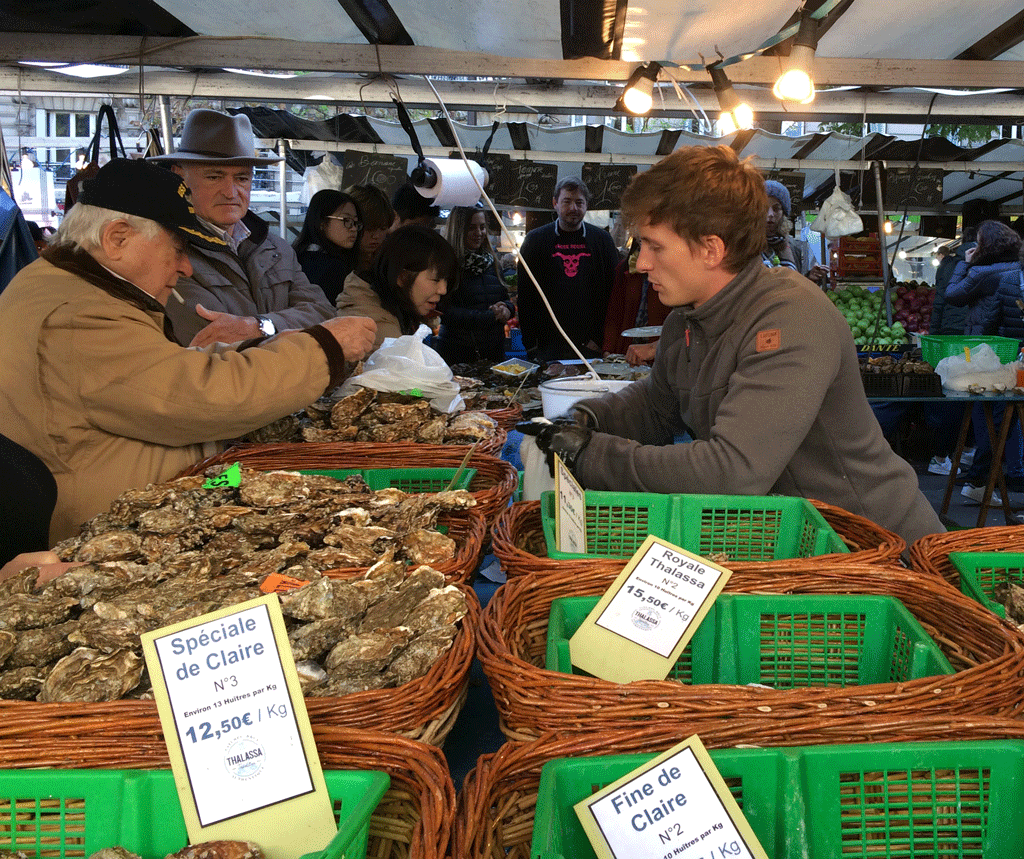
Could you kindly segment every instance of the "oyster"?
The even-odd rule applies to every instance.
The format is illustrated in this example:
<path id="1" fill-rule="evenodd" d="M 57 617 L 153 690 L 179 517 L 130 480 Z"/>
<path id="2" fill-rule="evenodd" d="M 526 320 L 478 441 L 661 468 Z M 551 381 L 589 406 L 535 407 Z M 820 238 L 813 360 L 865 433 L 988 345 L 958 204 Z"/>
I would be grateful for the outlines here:
<path id="1" fill-rule="evenodd" d="M 144 662 L 141 657 L 127 650 L 119 650 L 109 654 L 89 648 L 80 647 L 57 662 L 45 680 L 39 693 L 38 700 L 42 702 L 75 701 L 99 702 L 119 699 L 138 684 L 143 672 Z"/>
<path id="2" fill-rule="evenodd" d="M 440 627 L 417 637 L 399 654 L 392 661 L 384 673 L 387 686 L 398 686 L 425 675 L 437 661 L 451 646 L 457 633 L 457 628 L 452 625 Z"/>
<path id="3" fill-rule="evenodd" d="M 432 589 L 423 600 L 418 603 L 407 616 L 403 625 L 409 627 L 416 635 L 443 627 L 454 626 L 468 611 L 466 597 L 454 584 L 443 587 Z"/>
<path id="4" fill-rule="evenodd" d="M 471 443 L 493 437 L 497 431 L 497 422 L 484 412 L 476 411 L 464 411 L 451 418 L 445 433 L 445 441 Z"/>
<path id="5" fill-rule="evenodd" d="M 133 531 L 107 531 L 82 542 L 75 553 L 72 559 L 82 561 L 134 560 L 140 555 L 142 540 L 141 535 Z"/>
<path id="6" fill-rule="evenodd" d="M 331 426 L 336 429 L 341 429 L 353 425 L 358 417 L 367 409 L 377 396 L 373 390 L 366 388 L 360 388 L 359 390 L 335 403 L 331 409 L 330 420 Z"/>
<path id="7" fill-rule="evenodd" d="M 345 619 L 339 618 L 328 618 L 300 626 L 290 632 L 289 637 L 294 659 L 298 661 L 316 660 L 322 657 L 349 633 Z"/>
<path id="8" fill-rule="evenodd" d="M 294 415 L 287 415 L 242 436 L 242 441 L 260 444 L 280 442 L 287 442 L 293 440 L 299 429 L 299 418 Z"/>
<path id="9" fill-rule="evenodd" d="M 30 566 L 23 569 L 13 576 L 1 582 L 0 583 L 0 598 L 16 593 L 30 594 L 34 591 L 39 572 L 38 566 Z"/>
<path id="10" fill-rule="evenodd" d="M 445 435 L 447 428 L 447 422 L 446 418 L 442 416 L 438 416 L 421 425 L 416 432 L 415 441 L 419 443 L 436 444 L 442 444 L 445 439 Z"/>
<path id="11" fill-rule="evenodd" d="M 217 840 L 187 846 L 175 853 L 169 855 L 164 859 L 263 859 L 262 849 L 254 842 L 242 841 Z"/>
<path id="12" fill-rule="evenodd" d="M 411 611 L 416 606 L 434 589 L 444 585 L 444 575 L 423 565 L 411 573 L 396 591 L 391 591 L 382 599 L 371 605 L 361 619 L 359 626 L 360 631 L 368 631 L 380 628 L 393 628 L 403 623 Z"/>
<path id="13" fill-rule="evenodd" d="M 391 660 L 395 654 L 407 645 L 411 637 L 410 630 L 399 628 L 381 629 L 353 634 L 337 643 L 331 650 L 325 660 L 324 666 L 333 680 L 342 677 L 362 677 L 380 672 Z"/>
<path id="14" fill-rule="evenodd" d="M 305 696 L 310 696 L 314 694 L 313 690 L 328 681 L 328 675 L 324 669 L 318 664 L 312 661 L 299 661 L 295 666 L 299 681 L 301 690 Z"/>
<path id="15" fill-rule="evenodd" d="M 402 546 L 405 557 L 412 562 L 418 564 L 439 565 L 451 560 L 456 556 L 456 545 L 454 540 L 436 531 L 422 529 L 418 529 L 405 535 L 402 539 Z"/>
<path id="16" fill-rule="evenodd" d="M 95 615 L 84 617 L 65 638 L 69 646 L 67 652 L 71 651 L 72 645 L 89 647 L 102 652 L 109 653 L 119 650 L 141 650 L 140 635 L 156 627 L 158 622 L 135 616 L 120 620 L 106 621 Z M 174 622 L 168 618 L 167 624 Z"/>
<path id="17" fill-rule="evenodd" d="M 114 846 L 100 849 L 91 855 L 88 859 L 142 859 L 139 855 L 131 852 L 120 846 Z"/>
<path id="18" fill-rule="evenodd" d="M 0 632 L 0 667 L 3 667 L 14 650 L 17 642 L 17 637 L 14 633 L 4 630 Z"/>
<path id="19" fill-rule="evenodd" d="M 0 629 L 29 629 L 50 626 L 67 620 L 78 604 L 76 599 L 46 594 L 37 595 L 15 593 L 8 596 L 0 605 Z"/>
<path id="20" fill-rule="evenodd" d="M 13 669 L 28 666 L 42 667 L 50 665 L 71 652 L 75 648 L 66 638 L 79 626 L 78 621 L 69 621 L 64 623 L 38 629 L 24 630 L 17 633 L 17 642 L 8 656 L 5 669 Z"/>
<path id="21" fill-rule="evenodd" d="M 279 507 L 299 497 L 308 496 L 310 491 L 308 476 L 288 471 L 254 472 L 243 469 L 241 483 L 238 490 L 240 498 L 246 503 L 255 507 Z"/>
<path id="22" fill-rule="evenodd" d="M 43 684 L 45 670 L 41 671 L 38 666 L 26 666 L 0 672 L 0 698 L 18 700 L 36 700 Z"/>

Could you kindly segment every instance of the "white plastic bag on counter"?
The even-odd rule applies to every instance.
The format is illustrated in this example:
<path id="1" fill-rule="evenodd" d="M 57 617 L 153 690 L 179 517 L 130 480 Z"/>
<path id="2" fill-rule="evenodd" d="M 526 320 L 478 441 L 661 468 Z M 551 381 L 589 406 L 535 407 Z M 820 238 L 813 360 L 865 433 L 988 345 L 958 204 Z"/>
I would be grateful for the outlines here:
<path id="1" fill-rule="evenodd" d="M 465 406 L 458 384 L 454 380 L 452 371 L 438 353 L 423 342 L 423 338 L 430 334 L 430 330 L 422 324 L 416 333 L 395 338 L 386 338 L 380 348 L 365 360 L 363 373 L 348 379 L 341 388 L 341 395 L 348 396 L 358 386 L 386 392 L 418 392 L 429 400 L 433 408 L 440 412 L 449 414 L 464 410 Z"/>
<path id="2" fill-rule="evenodd" d="M 970 349 L 970 362 L 963 352 L 941 359 L 934 370 L 941 376 L 943 388 L 954 391 L 967 391 L 969 386 L 976 385 L 990 391 L 1001 385 L 1005 388 L 1013 388 L 1016 384 L 1016 369 L 1021 366 L 1018 362 L 1003 365 L 998 356 L 988 344 L 983 343 Z"/>

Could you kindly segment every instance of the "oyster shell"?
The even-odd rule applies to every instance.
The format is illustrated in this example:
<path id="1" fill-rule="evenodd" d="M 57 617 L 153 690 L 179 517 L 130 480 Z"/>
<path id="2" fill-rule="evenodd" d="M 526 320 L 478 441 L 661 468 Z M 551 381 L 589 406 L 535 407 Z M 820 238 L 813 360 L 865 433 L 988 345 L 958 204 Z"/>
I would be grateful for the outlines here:
<path id="1" fill-rule="evenodd" d="M 424 529 L 418 529 L 405 535 L 402 539 L 403 553 L 407 559 L 417 564 L 439 565 L 454 558 L 456 553 L 456 545 L 454 540 L 438 532 Z"/>
<path id="2" fill-rule="evenodd" d="M 311 661 L 297 662 L 295 666 L 299 681 L 301 690 L 305 696 L 312 696 L 316 688 L 327 682 L 329 675 L 318 663 Z"/>
<path id="3" fill-rule="evenodd" d="M 0 605 L 0 629 L 29 629 L 50 626 L 67 620 L 78 604 L 76 599 L 45 594 L 36 595 L 15 593 L 8 596 Z"/>
<path id="4" fill-rule="evenodd" d="M 455 625 L 468 611 L 467 601 L 464 593 L 452 584 L 444 587 L 432 589 L 423 600 L 418 603 L 407 616 L 403 624 L 412 630 L 417 635 L 436 629 Z"/>
<path id="5" fill-rule="evenodd" d="M 8 657 L 4 668 L 11 669 L 32 666 L 39 668 L 50 665 L 71 652 L 75 647 L 66 639 L 79 625 L 79 621 L 69 621 L 64 623 L 38 629 L 24 630 L 17 633 L 17 642 Z"/>
<path id="6" fill-rule="evenodd" d="M 18 700 L 36 700 L 43 684 L 45 671 L 36 666 L 26 666 L 0 672 L 0 698 Z"/>
<path id="7" fill-rule="evenodd" d="M 296 628 L 289 633 L 289 637 L 294 659 L 298 661 L 316 660 L 321 658 L 349 633 L 345 619 L 339 618 L 328 618 L 309 623 Z"/>
<path id="8" fill-rule="evenodd" d="M 247 841 L 217 840 L 187 846 L 175 853 L 169 855 L 164 859 L 263 859 L 262 849 L 257 844 Z"/>
<path id="9" fill-rule="evenodd" d="M 387 686 L 398 686 L 425 675 L 444 653 L 451 647 L 457 633 L 457 628 L 452 625 L 440 627 L 418 636 L 400 653 L 392 661 L 384 673 Z"/>
<path id="10" fill-rule="evenodd" d="M 84 540 L 74 553 L 73 560 L 86 561 L 133 560 L 141 554 L 142 537 L 139 533 L 132 531 L 108 531 Z"/>
<path id="11" fill-rule="evenodd" d="M 91 648 L 79 647 L 57 662 L 45 680 L 39 693 L 38 700 L 42 702 L 76 701 L 99 702 L 119 699 L 138 684 L 142 676 L 144 665 L 143 659 L 134 653 L 126 650 L 119 650 L 108 654 Z"/>
<path id="12" fill-rule="evenodd" d="M 359 631 L 369 631 L 380 628 L 386 629 L 396 627 L 403 623 L 410 613 L 429 593 L 432 589 L 444 586 L 444 578 L 442 574 L 424 565 L 412 572 L 396 591 L 389 592 L 386 596 L 369 607 L 359 623 Z"/>
<path id="13" fill-rule="evenodd" d="M 332 406 L 330 414 L 330 425 L 336 429 L 343 429 L 354 424 L 356 420 L 370 405 L 374 400 L 376 395 L 373 390 L 366 388 L 361 388 L 352 394 L 339 400 Z"/>
<path id="14" fill-rule="evenodd" d="M 88 859 L 142 859 L 139 855 L 132 852 L 121 846 L 113 846 L 100 849 L 91 855 Z"/>
<path id="15" fill-rule="evenodd" d="M 14 650 L 17 643 L 17 636 L 12 632 L 4 630 L 0 632 L 0 667 L 3 667 Z"/>
<path id="16" fill-rule="evenodd" d="M 411 637 L 410 631 L 402 628 L 381 629 L 353 634 L 339 642 L 332 648 L 325 660 L 324 667 L 331 676 L 332 681 L 342 677 L 362 677 L 378 673 L 390 662 L 394 655 L 407 645 Z"/>

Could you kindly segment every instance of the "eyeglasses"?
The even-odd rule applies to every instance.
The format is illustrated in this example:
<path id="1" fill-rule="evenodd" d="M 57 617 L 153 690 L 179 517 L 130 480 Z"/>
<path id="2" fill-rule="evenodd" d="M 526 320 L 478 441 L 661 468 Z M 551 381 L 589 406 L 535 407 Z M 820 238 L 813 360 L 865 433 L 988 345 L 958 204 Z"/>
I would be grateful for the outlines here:
<path id="1" fill-rule="evenodd" d="M 362 227 L 362 223 L 346 216 L 339 216 L 331 215 L 325 217 L 328 219 L 337 220 L 341 222 L 342 226 L 346 229 L 354 229 L 358 230 Z"/>

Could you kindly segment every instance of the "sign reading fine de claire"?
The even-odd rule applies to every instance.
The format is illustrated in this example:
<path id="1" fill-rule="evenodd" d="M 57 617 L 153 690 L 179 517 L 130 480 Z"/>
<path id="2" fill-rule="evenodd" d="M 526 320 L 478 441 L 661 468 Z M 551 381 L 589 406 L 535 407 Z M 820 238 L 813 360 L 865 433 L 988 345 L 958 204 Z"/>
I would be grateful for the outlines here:
<path id="1" fill-rule="evenodd" d="M 153 639 L 200 823 L 206 826 L 314 791 L 314 787 L 266 603 L 261 603 L 228 615 Z"/>

